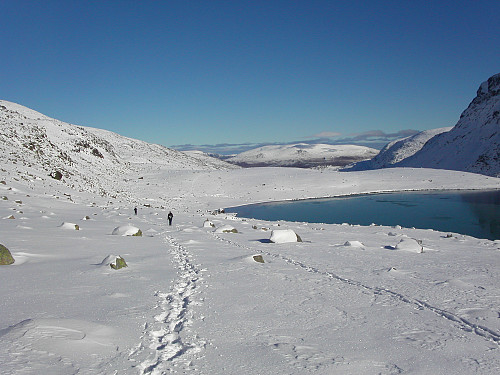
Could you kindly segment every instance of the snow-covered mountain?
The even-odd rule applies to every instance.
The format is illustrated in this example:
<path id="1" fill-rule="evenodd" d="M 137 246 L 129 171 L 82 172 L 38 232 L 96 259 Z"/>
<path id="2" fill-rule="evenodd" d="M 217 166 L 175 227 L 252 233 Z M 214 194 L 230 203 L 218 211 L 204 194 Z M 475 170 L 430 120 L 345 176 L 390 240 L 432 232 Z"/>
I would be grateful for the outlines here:
<path id="1" fill-rule="evenodd" d="M 422 149 L 410 157 L 400 162 L 397 166 L 414 167 L 420 167 L 459 170 L 494 176 L 500 176 L 500 73 L 491 77 L 480 85 L 477 94 L 468 107 L 462 114 L 457 124 L 449 132 L 438 135 L 429 140 Z"/>
<path id="2" fill-rule="evenodd" d="M 427 141 L 437 135 L 448 131 L 452 129 L 452 127 L 447 127 L 443 128 L 433 129 L 423 131 L 412 136 L 390 142 L 372 159 L 359 162 L 350 167 L 346 168 L 345 170 L 357 171 L 384 168 L 389 167 L 411 156 L 421 149 Z"/>
<path id="3" fill-rule="evenodd" d="M 352 145 L 305 144 L 304 142 L 299 144 L 285 145 L 274 145 L 261 147 L 241 153 L 231 158 L 227 159 L 228 162 L 247 167 L 277 166 L 282 167 L 295 167 L 308 168 L 320 166 L 344 166 L 351 163 L 372 158 L 378 153 L 378 150 L 362 146 Z"/>
<path id="4" fill-rule="evenodd" d="M 126 175 L 131 175 L 142 173 L 148 169 L 160 168 L 202 170 L 234 168 L 231 164 L 210 157 L 197 158 L 163 146 L 121 136 L 112 132 L 94 128 L 73 125 L 49 117 L 21 105 L 6 101 L 0 99 L 0 157 L 3 164 L 15 164 L 18 170 L 33 167 L 32 174 L 43 179 L 49 175 L 64 182 L 70 186 L 83 187 L 87 190 L 102 194 L 114 186 L 117 179 L 122 179 Z"/>
<path id="5" fill-rule="evenodd" d="M 491 77 L 480 85 L 477 94 L 468 107 L 462 114 L 457 124 L 449 131 L 445 128 L 432 130 L 420 133 L 415 136 L 394 142 L 387 145 L 376 158 L 369 162 L 359 163 L 349 170 L 359 170 L 389 167 L 418 167 L 457 170 L 483 174 L 491 176 L 500 176 L 500 73 Z"/>

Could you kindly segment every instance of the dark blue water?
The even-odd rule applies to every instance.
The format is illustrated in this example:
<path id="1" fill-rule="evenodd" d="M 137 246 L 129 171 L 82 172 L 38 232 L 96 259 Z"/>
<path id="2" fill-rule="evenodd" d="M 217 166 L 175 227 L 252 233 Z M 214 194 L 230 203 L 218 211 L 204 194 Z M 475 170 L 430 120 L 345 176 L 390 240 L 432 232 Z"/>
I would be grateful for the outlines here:
<path id="1" fill-rule="evenodd" d="M 404 227 L 412 227 L 424 229 L 433 229 L 445 232 L 452 232 L 470 235 L 479 238 L 500 239 L 500 190 L 493 191 L 466 191 L 410 192 L 362 195 L 337 198 L 305 200 L 258 204 L 229 208 L 225 212 L 236 212 L 238 216 L 273 221 L 279 220 L 318 223 L 346 223 L 364 225 L 374 224 L 389 226 L 400 225 Z"/>

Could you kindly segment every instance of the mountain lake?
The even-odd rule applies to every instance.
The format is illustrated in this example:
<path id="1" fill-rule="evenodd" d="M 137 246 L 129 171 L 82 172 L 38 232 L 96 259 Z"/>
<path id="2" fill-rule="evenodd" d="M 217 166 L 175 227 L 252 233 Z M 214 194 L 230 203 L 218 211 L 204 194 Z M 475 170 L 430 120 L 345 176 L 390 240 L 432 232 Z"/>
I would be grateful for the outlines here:
<path id="1" fill-rule="evenodd" d="M 500 190 L 477 191 L 460 190 L 450 191 L 399 192 L 355 195 L 333 198 L 313 199 L 264 203 L 227 208 L 225 212 L 236 213 L 238 217 L 242 217 L 273 221 L 281 220 L 299 222 L 336 224 L 347 223 L 357 225 L 376 225 L 411 227 L 463 234 L 492 240 L 500 239 Z"/>

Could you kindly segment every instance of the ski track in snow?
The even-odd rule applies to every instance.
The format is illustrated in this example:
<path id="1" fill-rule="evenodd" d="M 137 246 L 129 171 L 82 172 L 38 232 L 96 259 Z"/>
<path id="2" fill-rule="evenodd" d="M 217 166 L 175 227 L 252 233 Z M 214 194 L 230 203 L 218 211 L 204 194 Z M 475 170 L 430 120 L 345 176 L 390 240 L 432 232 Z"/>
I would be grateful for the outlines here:
<path id="1" fill-rule="evenodd" d="M 475 324 L 450 312 L 431 305 L 423 301 L 409 297 L 389 289 L 366 285 L 359 281 L 348 279 L 327 271 L 322 271 L 316 268 L 307 265 L 302 262 L 292 259 L 281 254 L 276 254 L 268 252 L 261 252 L 266 255 L 281 260 L 298 267 L 310 273 L 322 275 L 334 280 L 369 291 L 375 295 L 380 295 L 384 294 L 401 301 L 409 305 L 413 305 L 416 309 L 421 310 L 425 309 L 439 316 L 452 322 L 462 330 L 466 332 L 475 334 L 500 346 L 500 333 L 487 327 Z M 254 251 L 251 248 L 221 237 L 212 232 L 210 234 L 216 239 L 230 245 L 242 248 L 249 251 Z"/>
<path id="2" fill-rule="evenodd" d="M 187 335 L 185 328 L 191 324 L 193 317 L 192 306 L 200 303 L 193 298 L 198 293 L 197 286 L 202 282 L 201 271 L 190 260 L 190 255 L 185 247 L 176 242 L 173 237 L 166 235 L 165 241 L 169 246 L 171 255 L 177 266 L 179 274 L 172 287 L 170 292 L 162 292 L 158 291 L 154 294 L 158 299 L 157 307 L 161 312 L 154 317 L 155 322 L 149 327 L 146 323 L 143 339 L 149 341 L 149 347 L 152 351 L 148 358 L 142 361 L 138 366 L 141 375 L 151 374 L 155 375 L 173 371 L 173 368 L 194 370 L 192 359 L 205 348 L 205 341 L 194 335 Z M 142 344 L 128 356 L 131 358 L 146 348 Z"/>

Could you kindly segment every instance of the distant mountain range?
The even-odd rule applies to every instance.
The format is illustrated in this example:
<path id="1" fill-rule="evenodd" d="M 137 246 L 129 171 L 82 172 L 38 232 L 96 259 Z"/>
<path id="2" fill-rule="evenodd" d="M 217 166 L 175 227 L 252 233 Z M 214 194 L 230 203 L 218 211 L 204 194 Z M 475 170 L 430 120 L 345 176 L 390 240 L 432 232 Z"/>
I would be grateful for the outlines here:
<path id="1" fill-rule="evenodd" d="M 425 131 L 410 137 L 390 143 L 372 160 L 359 163 L 344 170 L 360 170 L 393 167 L 410 167 L 458 170 L 488 175 L 496 177 L 500 176 L 500 73 L 491 77 L 480 85 L 477 94 L 468 107 L 462 114 L 457 124 L 452 128 L 444 128 Z"/>
<path id="2" fill-rule="evenodd" d="M 294 167 L 307 168 L 323 166 L 334 166 L 341 167 L 359 161 L 369 159 L 377 155 L 378 150 L 362 146 L 352 145 L 305 144 L 304 142 L 299 144 L 285 145 L 276 145 L 264 146 L 241 153 L 225 160 L 229 162 L 244 167 L 267 167 L 271 166 L 286 167 Z"/>
<path id="3" fill-rule="evenodd" d="M 209 170 L 264 166 L 302 167 L 335 166 L 340 167 L 353 163 L 357 163 L 344 170 L 360 170 L 390 167 L 417 167 L 458 170 L 500 177 L 500 74 L 496 74 L 480 85 L 477 94 L 454 127 L 428 130 L 407 138 L 392 142 L 380 151 L 366 147 L 353 145 L 299 144 L 262 147 L 241 153 L 226 160 L 230 163 L 200 152 L 185 153 L 162 146 L 124 137 L 112 132 L 94 128 L 72 125 L 49 117 L 18 104 L 0 100 L 0 160 L 2 165 L 11 164 L 18 172 L 19 177 L 28 180 L 35 178 L 55 178 L 72 187 L 103 194 L 114 189 L 117 179 L 141 174 L 162 168 L 170 170 Z"/>

